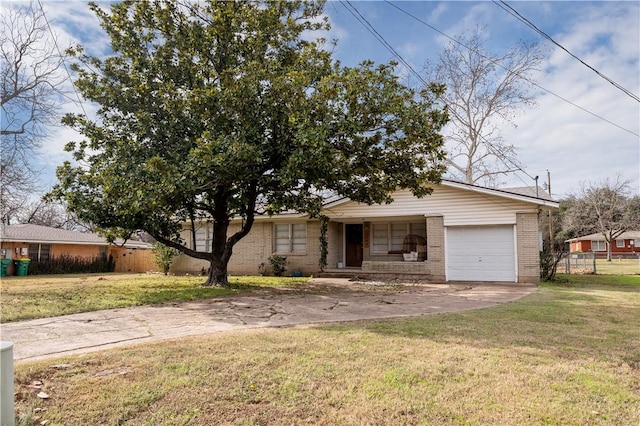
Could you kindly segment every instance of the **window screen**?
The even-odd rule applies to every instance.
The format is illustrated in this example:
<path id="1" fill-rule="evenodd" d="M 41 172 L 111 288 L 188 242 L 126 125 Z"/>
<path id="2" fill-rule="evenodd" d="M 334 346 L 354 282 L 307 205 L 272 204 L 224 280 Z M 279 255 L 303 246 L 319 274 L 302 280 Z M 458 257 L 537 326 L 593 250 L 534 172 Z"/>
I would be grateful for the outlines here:
<path id="1" fill-rule="evenodd" d="M 274 251 L 277 253 L 304 253 L 306 250 L 306 236 L 307 232 L 306 223 L 298 223 L 296 224 L 274 224 Z"/>
<path id="2" fill-rule="evenodd" d="M 39 244 L 29 244 L 28 251 L 28 255 L 30 259 L 34 261 L 38 261 L 39 259 Z"/>
<path id="3" fill-rule="evenodd" d="M 50 260 L 51 245 L 47 244 L 41 244 L 40 246 L 40 250 L 39 261 L 44 262 L 46 262 Z"/>
<path id="4" fill-rule="evenodd" d="M 389 248 L 388 224 L 384 224 L 374 223 L 371 228 L 372 228 L 372 246 L 373 252 L 380 253 L 384 253 L 388 252 Z"/>

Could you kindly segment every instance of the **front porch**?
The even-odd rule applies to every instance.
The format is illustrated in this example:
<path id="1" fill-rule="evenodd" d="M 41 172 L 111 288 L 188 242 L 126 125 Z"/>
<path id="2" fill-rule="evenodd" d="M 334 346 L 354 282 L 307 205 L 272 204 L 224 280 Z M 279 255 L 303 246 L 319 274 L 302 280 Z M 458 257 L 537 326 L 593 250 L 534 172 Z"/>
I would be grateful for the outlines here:
<path id="1" fill-rule="evenodd" d="M 433 282 L 444 282 L 445 276 L 433 276 L 431 262 L 427 261 L 413 262 L 415 261 L 370 261 L 364 260 L 361 267 L 331 268 L 326 269 L 318 276 L 325 278 L 349 278 L 382 279 L 387 280 L 400 279 L 417 280 Z"/>

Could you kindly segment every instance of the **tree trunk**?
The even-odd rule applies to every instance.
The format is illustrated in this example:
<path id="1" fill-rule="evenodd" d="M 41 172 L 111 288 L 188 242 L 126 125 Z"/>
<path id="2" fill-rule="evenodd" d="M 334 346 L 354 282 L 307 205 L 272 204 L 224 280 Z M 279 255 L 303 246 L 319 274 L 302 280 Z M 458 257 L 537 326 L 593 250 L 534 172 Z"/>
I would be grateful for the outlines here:
<path id="1" fill-rule="evenodd" d="M 216 262 L 212 260 L 208 272 L 208 276 L 207 280 L 205 284 L 206 286 L 225 287 L 229 287 L 227 264 L 222 262 Z"/>
<path id="2" fill-rule="evenodd" d="M 611 262 L 612 260 L 612 247 L 610 242 L 607 242 L 607 262 Z"/>

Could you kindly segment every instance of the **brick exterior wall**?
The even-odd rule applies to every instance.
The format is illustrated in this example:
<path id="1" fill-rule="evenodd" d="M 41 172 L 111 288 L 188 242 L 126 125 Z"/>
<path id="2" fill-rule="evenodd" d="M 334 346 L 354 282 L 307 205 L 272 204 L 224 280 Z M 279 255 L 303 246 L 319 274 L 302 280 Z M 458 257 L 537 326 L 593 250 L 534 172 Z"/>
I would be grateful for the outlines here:
<path id="1" fill-rule="evenodd" d="M 364 272 L 378 272 L 402 275 L 409 275 L 413 274 L 418 275 L 423 274 L 428 275 L 430 274 L 430 270 L 428 262 L 416 262 L 394 261 L 387 261 L 383 262 L 375 261 L 363 261 L 362 270 Z"/>
<path id="2" fill-rule="evenodd" d="M 107 256 L 112 255 L 115 262 L 115 272 L 138 272 L 159 271 L 159 269 L 155 264 L 151 250 L 141 249 L 134 250 L 115 246 L 102 246 L 87 244 L 59 244 L 39 243 L 37 244 L 50 245 L 50 257 L 57 257 L 64 256 L 91 258 L 99 256 L 102 250 L 107 249 Z M 15 252 L 16 248 L 21 249 L 28 249 L 29 243 L 2 242 L 2 248 L 8 250 L 7 256 L 13 259 L 22 257 Z M 9 269 L 8 274 L 12 276 L 15 272 L 12 264 Z"/>
<path id="3" fill-rule="evenodd" d="M 430 216 L 426 218 L 427 230 L 427 262 L 414 264 L 402 261 L 402 255 L 394 255 L 394 258 L 378 259 L 374 256 L 365 256 L 363 267 L 363 271 L 374 271 L 384 273 L 427 273 L 429 281 L 442 282 L 446 281 L 445 252 L 445 229 L 443 216 Z M 234 275 L 255 275 L 260 273 L 259 265 L 264 262 L 268 266 L 268 258 L 273 252 L 273 222 L 257 222 L 250 233 L 236 245 L 229 266 L 229 274 Z M 538 215 L 534 213 L 517 213 L 516 234 L 518 273 L 518 282 L 538 283 L 540 270 L 539 259 Z M 307 228 L 306 253 L 298 254 L 284 254 L 287 258 L 287 275 L 298 269 L 305 275 L 317 275 L 319 271 L 320 243 L 320 221 L 308 221 Z M 328 229 L 328 269 L 336 268 L 338 263 L 343 261 L 343 223 L 330 222 Z M 208 262 L 195 259 L 180 254 L 174 261 L 171 271 L 178 274 L 184 273 L 199 274 L 210 266 Z M 391 260 L 390 264 L 381 266 L 378 262 Z M 231 225 L 230 233 L 235 231 L 239 225 Z M 388 268 L 383 271 L 378 268 Z"/>
<path id="4" fill-rule="evenodd" d="M 260 273 L 259 267 L 261 263 L 265 264 L 268 272 L 270 271 L 268 259 L 273 253 L 273 222 L 261 222 L 255 222 L 249 234 L 235 245 L 228 267 L 229 275 L 256 275 Z M 308 221 L 307 226 L 306 253 L 283 253 L 279 255 L 287 257 L 286 271 L 284 275 L 290 275 L 296 270 L 300 270 L 304 276 L 319 274 L 320 244 L 320 221 Z M 171 268 L 171 273 L 182 274 L 186 273 L 195 274 L 201 274 L 204 268 L 205 272 L 209 267 L 209 262 L 192 258 L 181 254 L 175 259 Z M 334 262 L 332 251 L 332 236 L 338 231 L 329 224 L 329 260 Z M 229 235 L 237 231 L 240 225 L 232 224 L 229 229 Z"/>
<path id="5" fill-rule="evenodd" d="M 446 280 L 445 260 L 444 221 L 443 216 L 430 216 L 426 218 L 427 224 L 427 261 L 431 274 L 431 279 L 443 282 Z"/>
<path id="6" fill-rule="evenodd" d="M 516 230 L 518 273 L 518 283 L 540 283 L 540 277 L 539 226 L 538 214 L 534 213 L 516 213 Z"/>

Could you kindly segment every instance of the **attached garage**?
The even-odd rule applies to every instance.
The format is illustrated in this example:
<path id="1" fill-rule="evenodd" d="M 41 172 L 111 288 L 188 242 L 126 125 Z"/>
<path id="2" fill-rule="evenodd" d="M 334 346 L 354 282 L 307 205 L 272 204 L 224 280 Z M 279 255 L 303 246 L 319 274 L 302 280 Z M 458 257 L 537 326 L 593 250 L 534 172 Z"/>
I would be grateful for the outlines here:
<path id="1" fill-rule="evenodd" d="M 446 258 L 447 280 L 454 281 L 488 281 L 511 282 L 517 281 L 514 225 L 501 226 L 480 226 L 446 227 Z"/>
<path id="2" fill-rule="evenodd" d="M 371 205 L 341 198 L 328 201 L 323 207 L 321 214 L 329 219 L 324 237 L 320 221 L 301 214 L 292 213 L 257 218 L 252 232 L 236 246 L 229 268 L 230 273 L 239 275 L 258 274 L 258 265 L 265 262 L 272 253 L 287 256 L 288 271 L 300 270 L 307 273 L 378 279 L 406 278 L 440 283 L 450 281 L 475 281 L 521 283 L 538 283 L 540 278 L 540 240 L 539 217 L 549 209 L 559 208 L 557 203 L 547 198 L 538 197 L 538 191 L 525 188 L 520 191 L 486 188 L 454 181 L 444 180 L 438 185 L 432 185 L 430 195 L 418 199 L 410 190 L 398 190 L 392 194 L 393 202 Z M 201 261 L 183 256 L 174 265 L 174 271 L 196 273 L 208 265 Z M 291 238 L 281 245 L 278 231 L 281 225 L 288 229 L 306 229 L 298 243 Z M 319 271 L 322 237 L 326 240 L 326 265 L 323 271 Z M 192 224 L 186 224 L 184 238 L 188 241 Z M 241 219 L 237 218 L 233 226 L 239 228 Z M 412 261 L 411 251 L 420 256 Z M 199 223 L 198 228 L 212 225 Z M 423 244 L 412 243 L 420 238 Z"/>

